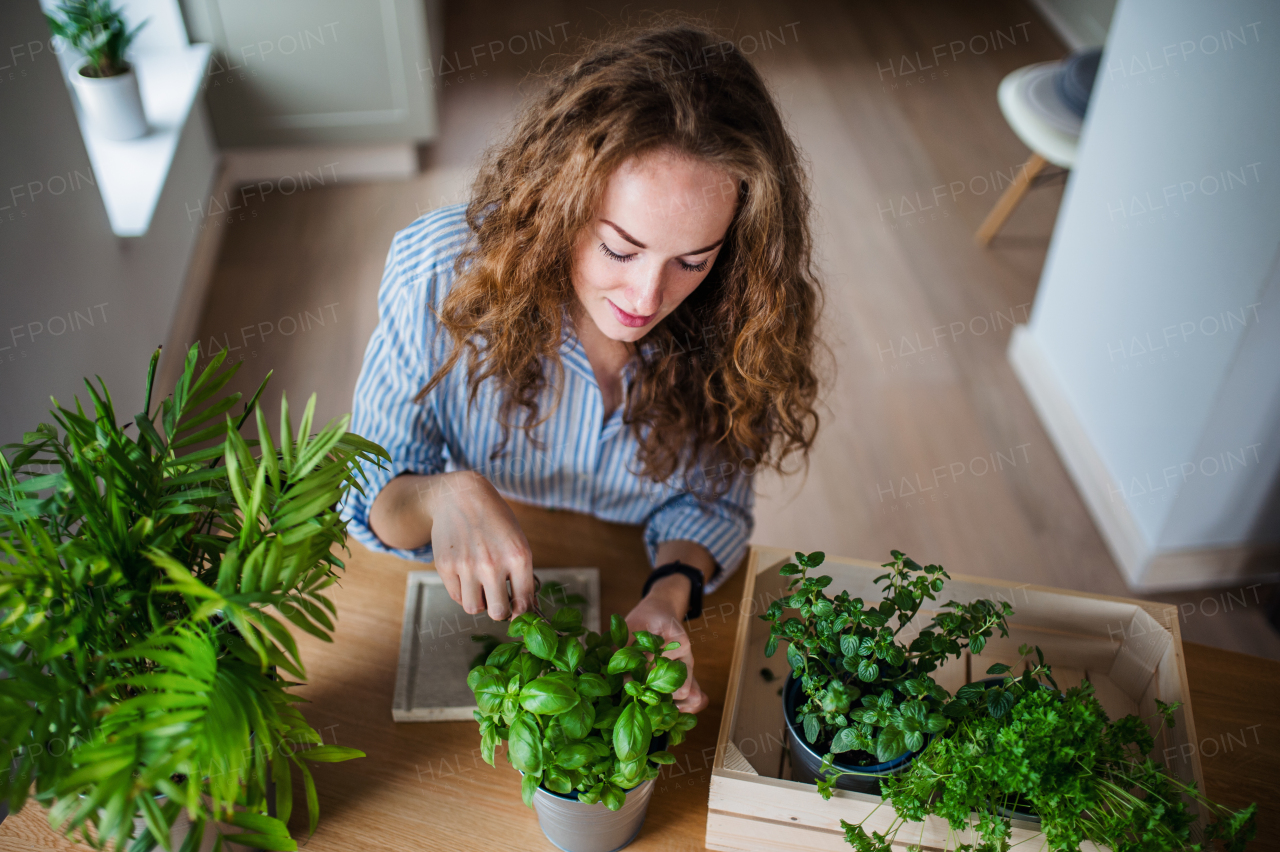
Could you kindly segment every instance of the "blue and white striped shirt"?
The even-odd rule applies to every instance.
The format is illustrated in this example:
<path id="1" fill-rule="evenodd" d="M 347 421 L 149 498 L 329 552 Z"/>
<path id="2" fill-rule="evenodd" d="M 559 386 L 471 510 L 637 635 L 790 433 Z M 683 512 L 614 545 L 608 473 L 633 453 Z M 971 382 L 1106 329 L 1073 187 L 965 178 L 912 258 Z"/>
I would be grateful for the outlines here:
<path id="1" fill-rule="evenodd" d="M 454 263 L 469 235 L 464 205 L 454 205 L 423 216 L 393 238 L 378 298 L 379 322 L 369 342 L 354 396 L 351 430 L 385 447 L 393 461 L 386 469 L 367 469 L 366 496 L 351 490 L 341 510 L 351 534 L 366 547 L 421 561 L 432 561 L 431 545 L 412 550 L 389 548 L 368 528 L 368 513 L 374 498 L 392 478 L 402 473 L 433 474 L 456 469 L 477 469 L 503 496 L 532 505 L 576 511 L 614 522 L 645 525 L 644 539 L 651 564 L 661 541 L 690 540 L 706 546 L 718 564 L 707 591 L 720 585 L 742 560 L 753 525 L 754 493 L 749 476 L 737 476 L 721 498 L 707 502 L 683 489 L 642 479 L 627 468 L 636 462 L 638 443 L 622 418 L 622 405 L 604 422 L 603 399 L 591 366 L 568 322 L 560 349 L 564 382 L 559 406 L 533 431 L 544 447 L 540 450 L 517 425 L 513 427 L 503 456 L 489 461 L 502 436 L 497 418 L 502 393 L 494 377 L 483 382 L 469 413 L 465 357 L 420 404 L 412 400 L 447 357 L 453 345 L 448 332 L 437 333 L 437 312 L 454 279 Z M 543 416 L 555 406 L 555 389 L 550 381 L 539 400 Z M 623 368 L 624 391 L 633 377 L 635 361 Z M 554 380 L 556 373 L 548 364 L 546 374 Z"/>

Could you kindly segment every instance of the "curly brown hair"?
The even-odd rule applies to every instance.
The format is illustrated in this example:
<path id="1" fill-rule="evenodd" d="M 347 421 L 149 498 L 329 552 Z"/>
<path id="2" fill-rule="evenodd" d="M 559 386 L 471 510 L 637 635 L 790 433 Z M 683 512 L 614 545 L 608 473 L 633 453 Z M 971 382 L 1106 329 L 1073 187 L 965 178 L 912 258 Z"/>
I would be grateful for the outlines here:
<path id="1" fill-rule="evenodd" d="M 639 442 L 637 474 L 660 484 L 681 473 L 688 491 L 720 494 L 737 474 L 765 467 L 783 472 L 783 463 L 795 452 L 807 461 L 819 421 L 814 405 L 819 385 L 814 369 L 821 290 L 812 268 L 808 182 L 797 150 L 760 75 L 732 43 L 698 22 L 665 21 L 596 41 L 554 73 L 547 88 L 525 109 L 507 140 L 489 151 L 474 184 L 466 215 L 473 237 L 457 260 L 457 278 L 440 309 L 440 322 L 456 342 L 450 356 L 417 396 L 421 401 L 466 352 L 471 401 L 484 380 L 496 376 L 504 391 L 499 415 L 504 435 L 494 458 L 505 448 L 517 407 L 523 409 L 526 434 L 543 421 L 537 399 L 548 383 L 543 364 L 554 366 L 557 405 L 564 369 L 559 358 L 562 324 L 576 297 L 570 275 L 572 249 L 579 234 L 591 221 L 609 178 L 625 160 L 664 148 L 705 160 L 737 181 L 737 209 L 713 269 L 690 296 L 654 327 L 638 349 L 639 365 L 625 402 L 624 419 Z M 714 467 L 717 476 L 698 475 Z"/>

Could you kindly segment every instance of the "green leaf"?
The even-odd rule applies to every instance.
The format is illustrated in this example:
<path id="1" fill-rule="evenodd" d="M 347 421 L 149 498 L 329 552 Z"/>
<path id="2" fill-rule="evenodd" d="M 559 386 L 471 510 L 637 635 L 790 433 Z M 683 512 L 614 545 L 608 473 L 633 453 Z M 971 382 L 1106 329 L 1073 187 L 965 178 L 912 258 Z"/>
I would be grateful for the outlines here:
<path id="1" fill-rule="evenodd" d="M 520 692 L 519 701 L 522 707 L 529 712 L 544 715 L 556 715 L 565 712 L 579 704 L 579 697 L 572 687 L 560 680 L 554 680 L 548 677 L 541 677 L 527 684 Z"/>
<path id="2" fill-rule="evenodd" d="M 556 758 L 557 765 L 564 769 L 571 770 L 578 769 L 595 760 L 595 750 L 589 745 L 581 743 L 575 743 L 566 746 L 557 753 Z"/>
<path id="3" fill-rule="evenodd" d="M 863 659 L 858 666 L 857 672 L 859 679 L 865 682 L 871 682 L 875 680 L 879 677 L 879 668 L 877 664 L 871 660 L 867 659 Z"/>
<path id="4" fill-rule="evenodd" d="M 620 616 L 616 614 L 612 614 L 610 620 L 610 637 L 614 645 L 620 648 L 626 646 L 628 641 L 629 635 L 627 626 L 625 620 Z"/>
<path id="5" fill-rule="evenodd" d="M 986 694 L 988 711 L 993 718 L 1001 718 L 1011 709 L 1015 702 L 1015 698 L 1009 691 L 1002 689 L 991 689 Z"/>
<path id="6" fill-rule="evenodd" d="M 615 785 L 611 783 L 605 785 L 601 797 L 603 802 L 610 811 L 616 811 L 620 809 L 625 801 L 625 792 Z"/>
<path id="7" fill-rule="evenodd" d="M 522 777 L 521 791 L 522 799 L 525 805 L 529 807 L 533 807 L 534 796 L 539 785 L 541 774 L 527 773 Z"/>
<path id="8" fill-rule="evenodd" d="M 334 745 L 322 745 L 297 751 L 296 755 L 303 760 L 311 762 L 323 762 L 328 763 L 341 762 L 352 759 L 366 757 L 365 753 L 356 749 Z"/>
<path id="9" fill-rule="evenodd" d="M 582 614 L 580 609 L 566 606 L 558 609 L 551 618 L 551 625 L 557 631 L 563 633 L 572 633 L 582 628 Z"/>
<path id="10" fill-rule="evenodd" d="M 623 674 L 645 666 L 646 660 L 643 651 L 635 646 L 628 646 L 617 649 L 610 658 L 607 668 L 608 674 Z"/>
<path id="11" fill-rule="evenodd" d="M 590 734 L 596 718 L 595 707 L 591 702 L 583 700 L 558 716 L 561 728 L 570 740 L 582 739 Z"/>
<path id="12" fill-rule="evenodd" d="M 646 678 L 645 685 L 658 692 L 668 694 L 673 693 L 683 685 L 687 677 L 687 666 L 683 661 L 662 657 L 654 659 L 654 665 Z"/>
<path id="13" fill-rule="evenodd" d="M 588 697 L 603 697 L 611 694 L 612 690 L 605 678 L 598 674 L 586 673 L 579 676 L 577 686 L 578 692 L 582 695 Z"/>
<path id="14" fill-rule="evenodd" d="M 508 754 L 513 765 L 518 769 L 526 773 L 540 773 L 543 763 L 542 738 L 534 721 L 528 715 L 518 714 L 511 724 L 508 738 L 509 746 Z"/>
<path id="15" fill-rule="evenodd" d="M 855 749 L 857 738 L 856 732 L 850 728 L 842 728 L 834 738 L 830 749 L 832 753 L 843 753 Z"/>
<path id="16" fill-rule="evenodd" d="M 550 661 L 554 658 L 558 645 L 558 640 L 553 628 L 544 620 L 538 619 L 531 622 L 525 629 L 524 638 L 525 647 L 535 656 L 541 659 Z"/>
<path id="17" fill-rule="evenodd" d="M 641 709 L 639 704 L 632 702 L 623 709 L 614 726 L 612 739 L 615 751 L 620 760 L 636 760 L 647 753 L 651 737 L 651 728 L 647 714 Z"/>
<path id="18" fill-rule="evenodd" d="M 661 646 L 661 638 L 650 632 L 641 630 L 634 633 L 635 640 L 635 644 L 644 651 L 650 653 L 654 653 L 658 651 Z"/>
<path id="19" fill-rule="evenodd" d="M 996 663 L 989 667 L 986 672 L 989 675 L 996 675 L 1008 673 L 1012 670 L 1010 666 L 1000 663 Z"/>
<path id="20" fill-rule="evenodd" d="M 812 744 L 817 741 L 820 731 L 820 725 L 818 717 L 812 714 L 804 715 L 803 724 L 806 739 Z"/>

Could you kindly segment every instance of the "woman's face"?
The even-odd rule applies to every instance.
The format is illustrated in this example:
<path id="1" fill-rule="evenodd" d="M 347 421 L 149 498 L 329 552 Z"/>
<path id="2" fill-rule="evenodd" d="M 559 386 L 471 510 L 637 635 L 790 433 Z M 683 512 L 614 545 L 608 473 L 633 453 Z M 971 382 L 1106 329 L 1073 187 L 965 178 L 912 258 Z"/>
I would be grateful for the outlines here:
<path id="1" fill-rule="evenodd" d="M 579 300 L 587 315 L 607 338 L 623 342 L 638 342 L 702 283 L 718 255 L 736 208 L 737 184 L 727 173 L 703 160 L 670 151 L 658 151 L 625 161 L 611 176 L 596 215 L 577 240 L 572 267 L 572 281 Z"/>

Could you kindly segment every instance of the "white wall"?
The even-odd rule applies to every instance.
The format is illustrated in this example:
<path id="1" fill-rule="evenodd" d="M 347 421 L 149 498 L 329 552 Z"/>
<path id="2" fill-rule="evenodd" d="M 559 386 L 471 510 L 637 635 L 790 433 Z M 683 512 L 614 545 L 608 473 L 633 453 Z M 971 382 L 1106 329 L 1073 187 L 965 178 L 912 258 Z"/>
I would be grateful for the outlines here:
<path id="1" fill-rule="evenodd" d="M 1270 497 L 1280 459 L 1280 313 L 1276 278 L 1280 229 L 1280 8 L 1270 0 L 1205 3 L 1194 0 L 1121 0 L 1115 14 L 1079 152 L 1068 186 L 1028 330 L 1010 351 L 1029 390 L 1053 434 L 1077 436 L 1057 443 L 1132 584 L 1139 586 L 1199 585 L 1276 567 L 1258 562 L 1262 544 L 1277 542 L 1275 503 Z M 1068 412 L 1051 413 L 1043 402 L 1057 393 Z"/>
<path id="2" fill-rule="evenodd" d="M 141 408 L 146 365 L 153 348 L 166 340 L 200 228 L 184 211 L 209 195 L 218 158 L 203 108 L 198 104 L 185 129 L 151 227 L 145 237 L 124 240 L 113 236 L 56 57 L 49 51 L 49 35 L 37 0 L 8 0 L 0 5 L 0 213 L 0 400 L 0 442 L 13 441 L 47 417 L 51 394 L 66 406 L 77 393 L 84 399 L 83 376 L 102 375 L 112 390 L 118 413 L 129 418 Z"/>

